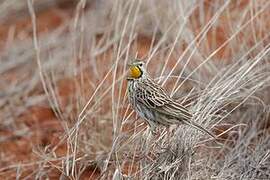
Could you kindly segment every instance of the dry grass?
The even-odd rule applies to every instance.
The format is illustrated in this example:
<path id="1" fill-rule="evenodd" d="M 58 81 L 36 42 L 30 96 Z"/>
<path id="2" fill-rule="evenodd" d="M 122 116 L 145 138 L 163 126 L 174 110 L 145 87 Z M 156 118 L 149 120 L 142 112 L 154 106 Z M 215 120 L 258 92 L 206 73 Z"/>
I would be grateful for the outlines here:
<path id="1" fill-rule="evenodd" d="M 34 178 L 109 179 L 270 179 L 270 141 L 269 137 L 270 103 L 270 36 L 270 2 L 246 0 L 236 1 L 194 1 L 160 0 L 156 1 L 126 0 L 78 1 L 75 7 L 66 0 L 58 0 L 59 4 L 48 1 L 34 3 L 30 0 L 15 7 L 16 2 L 6 1 L 0 4 L 0 9 L 4 9 L 6 17 L 0 17 L 0 64 L 0 119 L 0 177 L 21 178 L 30 179 Z M 137 120 L 136 116 L 128 105 L 126 93 L 126 64 L 136 56 L 146 60 L 151 75 L 164 86 L 172 96 L 188 106 L 194 114 L 194 120 L 215 133 L 219 138 L 218 143 L 212 140 L 206 135 L 187 126 L 171 127 L 169 133 L 161 127 L 156 136 L 151 135 L 147 127 L 141 119 Z M 7 22 L 6 18 L 13 9 L 20 9 L 20 13 L 29 11 L 30 17 L 13 17 L 11 22 Z"/>

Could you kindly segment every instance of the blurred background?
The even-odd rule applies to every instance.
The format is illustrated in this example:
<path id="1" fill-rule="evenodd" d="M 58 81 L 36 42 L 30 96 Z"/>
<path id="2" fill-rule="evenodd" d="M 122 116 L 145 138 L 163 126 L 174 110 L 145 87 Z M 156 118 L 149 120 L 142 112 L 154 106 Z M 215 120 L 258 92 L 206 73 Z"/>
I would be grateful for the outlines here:
<path id="1" fill-rule="evenodd" d="M 211 0 L 148 0 L 116 0 L 0 0 L 0 179 L 119 179 L 124 178 L 141 179 L 146 178 L 171 179 L 270 179 L 270 115 L 270 88 L 270 37 L 270 0 L 259 0 L 219 1 Z M 214 142 L 208 142 L 206 136 L 185 127 L 178 128 L 175 135 L 169 135 L 162 131 L 158 139 L 148 142 L 146 135 L 147 127 L 141 119 L 137 120 L 128 104 L 126 94 L 126 64 L 136 57 L 145 60 L 152 77 L 165 86 L 172 96 L 185 104 L 198 114 L 198 121 L 211 129 L 220 138 L 219 142 L 225 143 L 222 147 L 214 147 Z M 183 158 L 184 150 L 194 148 L 195 155 L 190 153 L 187 158 Z M 171 150 L 162 155 L 160 146 Z"/>

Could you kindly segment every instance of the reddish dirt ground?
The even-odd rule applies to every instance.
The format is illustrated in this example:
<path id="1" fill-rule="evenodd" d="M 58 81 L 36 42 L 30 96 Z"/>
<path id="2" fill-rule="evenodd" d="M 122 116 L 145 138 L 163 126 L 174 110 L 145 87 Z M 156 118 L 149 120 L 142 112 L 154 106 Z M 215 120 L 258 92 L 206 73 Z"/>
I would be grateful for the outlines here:
<path id="1" fill-rule="evenodd" d="M 4 179 L 7 177 L 14 178 L 17 176 L 18 170 L 14 165 L 23 164 L 27 164 L 20 169 L 21 173 L 20 178 L 30 176 L 34 169 L 40 165 L 36 162 L 39 158 L 38 154 L 34 152 L 44 148 L 56 145 L 64 131 L 60 122 L 56 117 L 51 109 L 46 106 L 39 106 L 31 107 L 21 114 L 17 120 L 21 124 L 25 124 L 27 129 L 28 129 L 27 134 L 18 135 L 7 129 L 2 129 L 0 125 L 0 137 L 7 139 L 0 142 L 0 179 Z M 0 24 L 0 53 L 10 47 L 14 40 L 23 40 L 32 36 L 32 29 L 31 20 L 27 12 L 25 16 L 12 18 L 10 20 Z M 53 7 L 40 11 L 37 15 L 37 27 L 39 35 L 46 34 L 59 26 L 66 21 L 70 17 L 74 15 L 74 8 L 73 3 L 67 3 L 65 4 L 61 4 L 57 7 Z M 68 97 L 72 95 L 74 89 L 73 87 L 72 80 L 67 80 L 59 82 L 59 94 L 63 104 L 64 105 Z M 144 57 L 148 50 L 152 40 L 141 35 L 138 40 L 139 57 Z M 51 164 L 58 164 L 62 161 L 56 161 L 54 162 L 48 162 L 46 166 L 51 179 L 59 179 L 61 172 L 56 168 L 51 168 L 54 166 L 48 166 Z M 226 41 L 226 34 L 221 30 L 227 28 L 228 23 L 221 23 L 223 27 L 218 27 L 220 30 L 215 33 L 217 42 L 216 47 Z M 100 174 L 91 167 L 85 170 L 80 179 L 96 179 Z M 225 58 L 230 56 L 230 50 L 225 45 L 216 55 L 217 58 Z M 66 154 L 66 147 L 64 143 L 57 147 L 56 153 L 58 158 Z M 12 72 L 9 78 L 11 81 L 17 79 Z M 214 41 L 210 38 L 213 38 L 210 31 L 207 40 L 210 42 Z M 200 30 L 195 23 L 194 28 Z M 222 20 L 225 22 L 227 21 L 225 16 Z M 237 8 L 244 6 L 244 2 L 242 5 Z M 193 16 L 197 16 L 195 12 Z"/>
<path id="2" fill-rule="evenodd" d="M 0 128 L 0 134 L 1 138 L 5 138 L 5 140 L 0 142 L 0 179 L 12 179 L 16 177 L 24 178 L 27 177 L 32 177 L 34 170 L 39 166 L 38 162 L 39 156 L 34 152 L 44 148 L 56 145 L 64 131 L 62 126 L 55 116 L 52 110 L 43 104 L 40 106 L 31 107 L 21 114 L 16 121 L 20 124 L 26 124 L 27 134 L 18 135 L 7 129 Z M 21 41 L 32 36 L 32 26 L 30 17 L 26 10 L 17 16 L 16 13 L 12 15 L 9 21 L 2 22 L 0 25 L 0 48 L 2 52 L 9 48 L 12 44 L 14 40 Z M 73 7 L 74 3 L 70 1 L 63 1 L 66 3 L 59 3 L 57 7 L 51 7 L 43 10 L 37 13 L 37 24 L 38 34 L 41 36 L 53 30 L 59 26 L 72 16 L 74 9 Z M 69 81 L 65 81 L 66 83 L 64 84 L 60 82 L 59 87 L 59 94 L 65 104 L 65 99 L 69 96 L 72 91 L 71 90 Z M 52 168 L 49 163 L 58 164 L 62 161 L 56 161 L 54 162 L 48 162 L 47 167 L 46 165 L 50 179 L 59 179 L 61 172 L 56 168 Z M 81 179 L 95 179 L 98 177 L 98 173 L 93 168 L 88 167 L 81 176 Z M 66 154 L 66 147 L 63 142 L 56 150 L 56 155 L 60 157 Z M 6 74 L 4 77 L 11 81 L 16 81 L 16 70 Z M 19 164 L 25 164 L 18 170 Z"/>

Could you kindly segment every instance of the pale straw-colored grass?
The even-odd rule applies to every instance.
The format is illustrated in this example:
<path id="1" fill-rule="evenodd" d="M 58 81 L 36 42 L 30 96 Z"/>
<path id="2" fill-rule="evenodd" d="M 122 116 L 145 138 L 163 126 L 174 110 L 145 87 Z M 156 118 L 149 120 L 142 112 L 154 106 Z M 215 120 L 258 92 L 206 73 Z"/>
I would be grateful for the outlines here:
<path id="1" fill-rule="evenodd" d="M 241 3 L 233 1 L 168 1 L 164 0 L 152 1 L 133 0 L 103 1 L 79 1 L 73 18 L 64 22 L 54 30 L 38 35 L 36 13 L 32 1 L 28 0 L 28 8 L 31 16 L 33 37 L 13 44 L 1 54 L 1 74 L 13 69 L 24 76 L 18 78 L 18 82 L 4 88 L 5 84 L 1 85 L 1 94 L 0 105 L 8 101 L 20 101 L 12 107 L 17 114 L 10 116 L 6 108 L 1 109 L 3 118 L 2 125 L 6 127 L 15 122 L 16 117 L 26 109 L 44 102 L 52 109 L 56 117 L 61 123 L 64 130 L 59 143 L 41 150 L 38 146 L 32 150 L 39 156 L 39 161 L 30 162 L 25 164 L 13 164 L 0 170 L 17 169 L 18 178 L 22 168 L 39 165 L 29 177 L 46 177 L 54 167 L 62 172 L 62 176 L 79 179 L 83 171 L 90 166 L 99 169 L 101 179 L 120 179 L 125 178 L 142 179 L 243 179 L 270 178 L 269 139 L 269 109 L 270 61 L 269 15 L 270 1 L 245 1 Z M 186 104 L 194 114 L 193 120 L 215 133 L 219 139 L 219 144 L 199 131 L 187 126 L 171 127 L 169 132 L 161 127 L 157 135 L 152 135 L 142 120 L 138 120 L 128 104 L 126 90 L 126 73 L 127 63 L 137 56 L 145 58 L 151 75 L 167 89 L 171 96 Z M 71 79 L 73 89 L 64 103 L 59 91 L 58 81 Z M 61 143 L 66 145 L 66 154 L 60 156 L 56 153 Z M 41 84 L 43 91 L 38 95 L 30 94 Z M 11 127 L 19 132 L 22 127 Z M 22 103 L 21 97 L 27 97 Z M 6 6 L 0 4 L 0 9 Z"/>

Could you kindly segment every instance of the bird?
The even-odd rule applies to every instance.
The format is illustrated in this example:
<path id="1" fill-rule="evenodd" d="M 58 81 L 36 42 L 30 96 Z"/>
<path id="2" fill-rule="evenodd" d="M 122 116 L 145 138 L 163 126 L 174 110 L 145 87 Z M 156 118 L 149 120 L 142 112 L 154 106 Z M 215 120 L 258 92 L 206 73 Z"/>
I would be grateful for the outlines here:
<path id="1" fill-rule="evenodd" d="M 216 139 L 215 135 L 210 132 L 206 129 L 192 120 L 193 115 L 186 107 L 169 96 L 165 89 L 159 84 L 151 78 L 147 71 L 146 67 L 145 62 L 139 59 L 135 59 L 130 63 L 128 64 L 129 70 L 129 75 L 127 78 L 127 86 L 128 100 L 134 110 L 138 115 L 140 117 L 145 120 L 150 127 L 150 129 L 153 133 L 157 126 L 163 126 L 168 127 L 171 125 L 175 124 L 179 125 L 184 124 L 188 125 L 201 131 Z"/>

